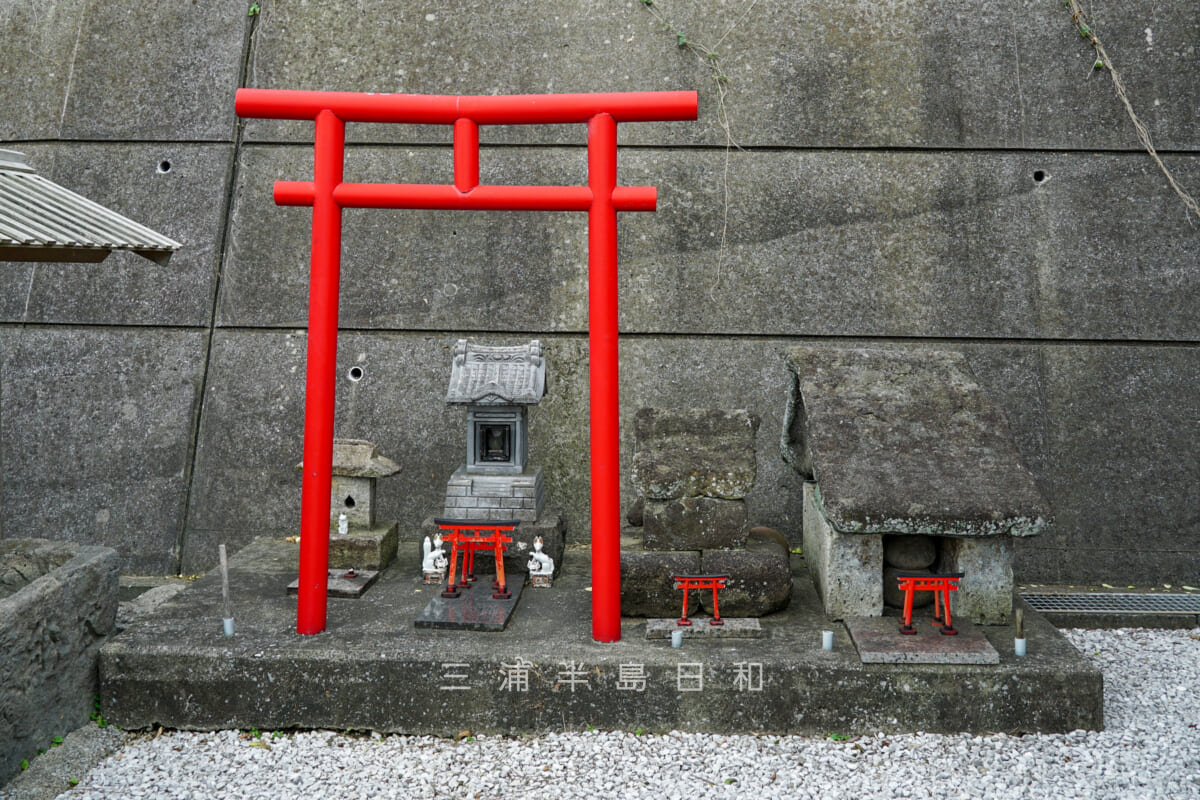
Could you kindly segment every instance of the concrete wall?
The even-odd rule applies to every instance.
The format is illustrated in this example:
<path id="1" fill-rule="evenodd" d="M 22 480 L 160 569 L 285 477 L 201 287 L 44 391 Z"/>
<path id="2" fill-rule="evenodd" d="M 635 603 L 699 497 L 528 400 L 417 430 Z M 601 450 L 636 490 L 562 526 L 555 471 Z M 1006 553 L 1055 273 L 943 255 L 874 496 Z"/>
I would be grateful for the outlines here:
<path id="1" fill-rule="evenodd" d="M 769 2 L 492 2 L 488 3 L 264 2 L 254 17 L 243 0 L 156 4 L 94 0 L 14 0 L 0 8 L 8 46 L 0 57 L 0 142 L 26 152 L 40 172 L 185 243 L 168 268 L 118 253 L 99 265 L 0 264 L 0 521 L 6 536 L 56 536 L 118 548 L 128 572 L 194 572 L 213 566 L 219 541 L 236 548 L 256 535 L 293 533 L 298 524 L 309 212 L 271 204 L 272 181 L 311 175 L 311 124 L 234 120 L 232 95 L 238 86 L 463 94 L 698 89 L 700 121 L 621 126 L 620 182 L 659 186 L 659 212 L 620 218 L 623 422 L 642 404 L 746 407 L 760 415 L 758 484 L 748 499 L 752 518 L 800 541 L 802 481 L 778 456 L 788 378 L 781 353 L 798 342 L 853 342 L 960 348 L 1010 418 L 1020 449 L 1055 508 L 1059 525 L 1017 552 L 1018 581 L 1185 580 L 1200 570 L 1200 271 L 1200 234 L 1138 143 L 1108 80 L 1059 2 L 784 0 Z M 532 460 L 546 467 L 548 504 L 564 510 L 571 538 L 587 539 L 586 221 L 582 214 L 351 211 L 345 214 L 340 374 L 357 363 L 365 377 L 338 383 L 338 435 L 372 439 L 405 470 L 380 484 L 381 514 L 412 530 L 439 507 L 442 486 L 464 454 L 463 413 L 443 406 L 452 343 L 462 335 L 497 344 L 542 338 L 549 358 L 549 395 L 532 417 Z M 1093 21 L 1166 162 L 1185 186 L 1200 192 L 1200 6 L 1158 0 L 1096 4 Z M 484 129 L 484 182 L 581 184 L 586 172 L 583 127 Z M 347 180 L 450 182 L 449 131 L 439 128 L 350 125 Z M 728 125 L 741 150 L 727 151 L 711 64 L 723 71 Z M 689 40 L 716 47 L 714 60 L 680 47 L 655 10 Z M 624 431 L 626 474 L 632 436 Z"/>

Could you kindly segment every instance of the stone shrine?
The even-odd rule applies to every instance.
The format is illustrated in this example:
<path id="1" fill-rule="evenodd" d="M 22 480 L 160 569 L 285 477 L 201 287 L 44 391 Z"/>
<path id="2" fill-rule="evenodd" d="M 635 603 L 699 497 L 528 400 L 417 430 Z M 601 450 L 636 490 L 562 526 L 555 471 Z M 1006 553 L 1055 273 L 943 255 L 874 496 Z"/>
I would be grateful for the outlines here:
<path id="1" fill-rule="evenodd" d="M 621 558 L 622 613 L 626 616 L 679 617 L 683 597 L 670 576 L 678 574 L 729 574 L 727 586 L 719 592 L 721 617 L 759 617 L 787 607 L 792 592 L 790 558 L 786 540 L 775 530 L 750 526 L 744 499 L 757 477 L 754 440 L 760 420 L 745 410 L 642 408 L 636 414 L 632 477 L 639 496 L 628 516 L 632 527 L 623 534 Z M 689 608 L 711 612 L 712 599 L 706 592 L 689 593 Z"/>
<path id="2" fill-rule="evenodd" d="M 366 570 L 380 570 L 387 566 L 395 556 L 398 542 L 398 522 L 379 524 L 376 519 L 376 481 L 400 473 L 401 467 L 395 462 L 379 454 L 374 443 L 355 439 L 335 439 L 333 445 L 330 518 L 329 568 L 356 568 Z M 340 518 L 345 515 L 345 524 L 340 524 Z"/>
<path id="3" fill-rule="evenodd" d="M 517 520 L 521 523 L 512 533 L 513 541 L 505 555 L 505 571 L 524 573 L 536 538 L 542 537 L 545 552 L 557 566 L 561 564 L 564 542 L 565 524 L 559 512 L 546 508 L 542 467 L 529 464 L 529 407 L 538 405 L 545 392 L 546 363 L 539 340 L 516 346 L 486 346 L 460 339 L 455 345 L 446 403 L 467 406 L 465 463 L 453 472 L 447 483 L 441 517 L 464 520 Z M 438 530 L 432 516 L 423 521 L 422 534 L 432 537 Z"/>
<path id="4" fill-rule="evenodd" d="M 1013 605 L 1012 538 L 1037 535 L 1051 523 L 1048 507 L 1019 455 L 1005 416 L 988 398 L 961 353 L 932 350 L 802 347 L 788 351 L 788 365 L 795 377 L 784 429 L 784 455 L 804 477 L 803 536 L 805 558 L 828 616 L 838 618 L 881 616 L 886 599 L 898 603 L 898 592 L 891 591 L 897 572 L 965 573 L 953 600 L 954 617 L 982 624 L 1007 624 Z"/>

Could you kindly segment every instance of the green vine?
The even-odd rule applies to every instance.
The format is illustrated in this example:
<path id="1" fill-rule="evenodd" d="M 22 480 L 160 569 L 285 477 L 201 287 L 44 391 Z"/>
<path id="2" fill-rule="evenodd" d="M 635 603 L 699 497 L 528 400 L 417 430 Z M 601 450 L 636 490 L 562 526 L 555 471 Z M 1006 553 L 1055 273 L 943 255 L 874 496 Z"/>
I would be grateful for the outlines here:
<path id="1" fill-rule="evenodd" d="M 1117 95 L 1121 101 L 1136 131 L 1139 141 L 1161 170 L 1171 187 L 1183 203 L 1189 214 L 1189 224 L 1193 215 L 1200 219 L 1200 207 L 1195 199 L 1180 186 L 1159 156 L 1151 140 L 1149 132 L 1135 112 L 1128 98 L 1123 81 L 1100 40 L 1087 20 L 1078 0 L 1064 0 L 1064 7 L 1070 12 L 1072 20 L 1081 37 L 1090 42 L 1096 55 L 1092 70 L 1106 69 L 1110 75 Z"/>

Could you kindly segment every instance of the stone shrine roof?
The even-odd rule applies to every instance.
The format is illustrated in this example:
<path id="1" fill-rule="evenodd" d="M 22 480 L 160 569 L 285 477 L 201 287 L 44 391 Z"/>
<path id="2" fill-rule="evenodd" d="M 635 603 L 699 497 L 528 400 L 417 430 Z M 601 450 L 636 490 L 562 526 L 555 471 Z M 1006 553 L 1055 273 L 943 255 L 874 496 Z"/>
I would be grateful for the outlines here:
<path id="1" fill-rule="evenodd" d="M 173 253 L 181 247 L 179 243 L 38 175 L 19 152 L 0 149 L 0 260 L 27 261 L 65 261 L 98 262 L 107 257 L 112 250 L 129 250 L 164 266 Z"/>
<path id="2" fill-rule="evenodd" d="M 864 348 L 799 347 L 788 351 L 786 362 L 796 376 L 784 434 L 784 453 L 807 478 L 816 481 L 823 513 L 840 533 L 893 533 L 947 536 L 1036 535 L 1050 524 L 1049 508 L 1020 457 L 1006 418 L 977 383 L 962 353 L 921 348 L 911 350 Z"/>
<path id="3" fill-rule="evenodd" d="M 376 478 L 388 477 L 401 471 L 401 466 L 392 460 L 378 453 L 376 445 L 366 440 L 335 438 L 333 442 L 332 459 L 332 474 L 345 477 Z M 303 462 L 296 467 L 303 468 Z"/>
<path id="4" fill-rule="evenodd" d="M 540 342 L 532 339 L 527 345 L 509 346 L 485 346 L 459 339 L 455 346 L 452 370 L 446 401 L 450 404 L 460 403 L 486 405 L 533 405 L 539 403 L 545 391 L 545 363 Z"/>

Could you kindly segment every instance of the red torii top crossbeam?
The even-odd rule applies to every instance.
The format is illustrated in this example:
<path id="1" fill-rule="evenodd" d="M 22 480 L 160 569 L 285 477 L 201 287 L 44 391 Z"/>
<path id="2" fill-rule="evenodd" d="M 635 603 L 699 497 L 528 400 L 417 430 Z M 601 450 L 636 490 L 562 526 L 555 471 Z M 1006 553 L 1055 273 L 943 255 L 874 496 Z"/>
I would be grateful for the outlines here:
<path id="1" fill-rule="evenodd" d="M 619 542 L 619 435 L 616 211 L 654 211 L 657 191 L 652 187 L 620 187 L 616 185 L 617 122 L 696 120 L 698 105 L 696 92 L 658 92 L 496 96 L 446 96 L 242 89 L 236 93 L 235 110 L 242 117 L 315 121 L 313 181 L 275 183 L 276 204 L 313 207 L 297 632 L 304 635 L 322 632 L 326 622 L 329 516 L 335 388 L 342 208 L 588 211 L 590 433 L 592 528 L 593 639 L 607 643 L 620 639 Z M 588 123 L 588 186 L 479 186 L 479 125 Z M 346 122 L 453 125 L 453 185 L 389 184 L 355 184 L 342 182 Z"/>

